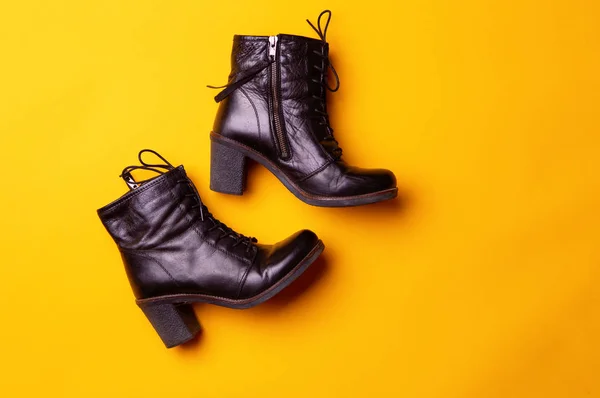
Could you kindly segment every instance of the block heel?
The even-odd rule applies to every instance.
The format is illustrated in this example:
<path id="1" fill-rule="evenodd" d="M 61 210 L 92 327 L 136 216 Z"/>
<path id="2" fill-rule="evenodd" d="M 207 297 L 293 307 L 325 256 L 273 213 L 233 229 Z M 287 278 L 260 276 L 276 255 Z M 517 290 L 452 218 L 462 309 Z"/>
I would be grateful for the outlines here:
<path id="1" fill-rule="evenodd" d="M 246 172 L 246 157 L 243 153 L 212 140 L 211 145 L 210 188 L 210 189 L 217 192 L 238 195 L 242 195 L 245 188 Z"/>
<path id="2" fill-rule="evenodd" d="M 144 313 L 168 349 L 184 343 L 192 339 L 200 331 L 200 326 L 195 314 L 191 305 L 187 304 L 173 304 L 169 303 L 165 304 L 157 303 L 143 303 L 137 302 L 138 305 Z"/>

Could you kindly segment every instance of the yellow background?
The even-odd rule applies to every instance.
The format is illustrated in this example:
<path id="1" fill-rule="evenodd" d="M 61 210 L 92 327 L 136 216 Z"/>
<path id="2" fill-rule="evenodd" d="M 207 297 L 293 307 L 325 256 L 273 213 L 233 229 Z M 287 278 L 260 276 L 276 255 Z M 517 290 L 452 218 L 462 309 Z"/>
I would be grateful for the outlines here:
<path id="1" fill-rule="evenodd" d="M 453 1 L 427 0 L 351 2 L 347 0 L 315 1 L 69 1 L 3 1 L 0 10 L 0 143 L 2 161 L 0 303 L 0 396 L 5 397 L 526 397 L 600 397 L 600 136 L 598 116 L 600 101 L 600 7 L 595 0 Z M 324 255 L 312 270 L 274 300 L 246 312 L 205 305 L 195 307 L 204 331 L 198 342 L 167 351 L 133 300 L 117 249 L 94 212 L 127 190 L 118 176 L 124 166 L 135 163 L 138 149 L 155 148 L 173 163 L 184 164 L 213 214 L 237 230 L 271 243 L 303 227 L 315 230 L 327 245 Z M 209 133 L 217 107 L 205 85 L 226 83 L 233 34 L 314 34 L 304 19 L 314 20 L 325 6 L 334 12 L 328 36 L 333 62 L 341 78 L 341 91 L 331 96 L 332 122 L 349 163 L 390 168 L 398 175 L 400 200 L 357 208 L 335 209 L 311 207 L 297 200 L 265 168 L 252 167 L 248 191 L 240 198 L 209 191 Z"/>

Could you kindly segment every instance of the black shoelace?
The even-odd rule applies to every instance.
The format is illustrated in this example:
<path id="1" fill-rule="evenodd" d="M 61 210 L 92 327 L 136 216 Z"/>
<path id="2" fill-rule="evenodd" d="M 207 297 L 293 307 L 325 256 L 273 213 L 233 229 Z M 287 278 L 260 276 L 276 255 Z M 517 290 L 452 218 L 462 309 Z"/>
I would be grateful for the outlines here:
<path id="1" fill-rule="evenodd" d="M 212 224 L 207 231 L 210 232 L 218 230 L 220 233 L 216 239 L 230 238 L 234 240 L 233 248 L 241 244 L 246 246 L 246 252 L 249 252 L 257 241 L 255 237 L 248 237 L 236 232 L 225 224 L 214 217 L 203 203 L 197 190 L 188 178 L 177 180 L 177 183 L 184 183 L 192 192 L 185 194 L 185 197 L 194 198 L 196 203 L 190 208 L 199 208 L 201 222 L 211 222 Z M 131 172 L 135 170 L 147 170 L 161 175 L 176 168 L 156 151 L 148 149 L 143 149 L 138 154 L 138 159 L 141 165 L 134 165 L 125 167 L 121 173 L 120 177 L 124 179 L 130 189 L 134 189 L 147 182 L 152 180 L 157 177 L 137 181 L 132 177 Z M 143 153 L 150 153 L 154 155 L 164 162 L 164 164 L 156 164 L 146 163 L 143 159 Z"/>
<path id="2" fill-rule="evenodd" d="M 333 135 L 333 130 L 330 125 L 329 119 L 326 106 L 326 91 L 335 92 L 339 89 L 340 85 L 339 77 L 327 54 L 314 50 L 312 52 L 323 59 L 324 68 L 316 64 L 312 66 L 320 72 L 320 79 L 312 79 L 313 82 L 319 84 L 321 87 L 320 95 L 312 95 L 313 99 L 317 100 L 317 106 L 314 110 L 314 117 L 319 120 L 319 125 L 325 127 L 327 134 L 324 139 L 323 145 L 328 148 L 336 160 L 341 158 L 342 154 L 342 150 Z M 307 19 L 308 24 L 313 28 L 325 45 L 326 43 L 326 36 L 332 13 L 330 10 L 324 10 L 319 16 L 317 22 L 317 27 Z M 330 68 L 336 80 L 336 85 L 334 89 L 329 85 L 327 77 Z M 321 19 L 327 13 L 327 20 L 323 29 L 321 25 Z"/>

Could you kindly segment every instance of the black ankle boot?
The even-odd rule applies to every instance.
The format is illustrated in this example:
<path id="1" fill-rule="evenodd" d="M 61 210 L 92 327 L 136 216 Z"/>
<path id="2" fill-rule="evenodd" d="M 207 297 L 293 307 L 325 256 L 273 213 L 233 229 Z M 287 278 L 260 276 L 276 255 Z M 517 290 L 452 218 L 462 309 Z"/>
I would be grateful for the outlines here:
<path id="1" fill-rule="evenodd" d="M 251 158 L 268 168 L 297 197 L 308 204 L 320 206 L 353 206 L 377 202 L 393 198 L 397 195 L 396 181 L 392 172 L 381 169 L 362 169 L 348 165 L 341 159 L 342 151 L 334 137 L 329 122 L 326 104 L 326 92 L 339 89 L 339 80 L 328 58 L 329 47 L 326 41 L 326 34 L 331 14 L 327 9 L 318 18 L 318 30 L 308 21 L 319 35 L 320 40 L 305 37 L 281 34 L 274 36 L 234 36 L 232 56 L 232 68 L 228 85 L 214 98 L 220 105 L 211 137 L 211 190 L 237 195 L 244 193 L 246 158 Z M 328 69 L 333 70 L 337 85 L 332 89 L 327 82 Z M 328 13 L 324 30 L 321 29 L 321 18 Z"/>
<path id="2" fill-rule="evenodd" d="M 139 153 L 140 166 L 130 166 L 124 169 L 122 176 L 131 190 L 117 200 L 97 211 L 102 222 L 119 247 L 129 280 L 135 295 L 137 304 L 145 314 L 167 347 L 173 347 L 192 339 L 200 328 L 190 303 L 203 302 L 234 308 L 248 308 L 263 302 L 275 295 L 305 271 L 323 251 L 324 245 L 312 231 L 303 230 L 274 245 L 258 244 L 256 239 L 239 234 L 214 218 L 203 204 L 197 191 L 182 166 L 174 167 L 154 151 L 144 150 Z M 150 170 L 161 175 L 145 181 L 135 181 L 130 172 L 137 169 Z M 158 156 L 165 164 L 147 164 L 142 159 L 143 152 L 151 152 Z"/>

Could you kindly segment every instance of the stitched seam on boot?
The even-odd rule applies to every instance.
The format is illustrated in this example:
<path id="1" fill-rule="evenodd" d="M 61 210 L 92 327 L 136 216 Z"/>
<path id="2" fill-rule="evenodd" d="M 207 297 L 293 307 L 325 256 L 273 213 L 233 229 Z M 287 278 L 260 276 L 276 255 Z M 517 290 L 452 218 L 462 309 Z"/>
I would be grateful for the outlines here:
<path id="1" fill-rule="evenodd" d="M 120 198 L 101 208 L 97 211 L 100 216 L 106 216 L 115 208 L 122 204 L 126 203 L 140 195 L 143 192 L 151 188 L 168 182 L 171 175 L 164 178 L 160 178 L 163 176 L 159 176 L 155 179 L 146 183 L 132 191 L 127 192 Z M 173 170 L 176 171 L 181 171 L 182 166 L 179 166 Z"/>
<path id="2" fill-rule="evenodd" d="M 325 164 L 313 171 L 302 177 L 298 180 L 298 182 L 302 182 L 317 174 L 322 171 L 332 163 L 333 163 L 333 159 L 328 160 Z"/>
<path id="3" fill-rule="evenodd" d="M 245 284 L 250 270 L 254 265 L 255 264 L 250 264 L 247 268 L 240 282 L 240 286 L 237 293 L 236 298 L 237 299 L 239 299 L 241 293 Z"/>
<path id="4" fill-rule="evenodd" d="M 121 251 L 134 256 L 138 256 L 154 262 L 165 272 L 178 288 L 180 286 L 172 275 L 159 261 L 152 257 L 146 254 L 143 254 L 128 250 L 129 249 L 121 249 Z"/>

